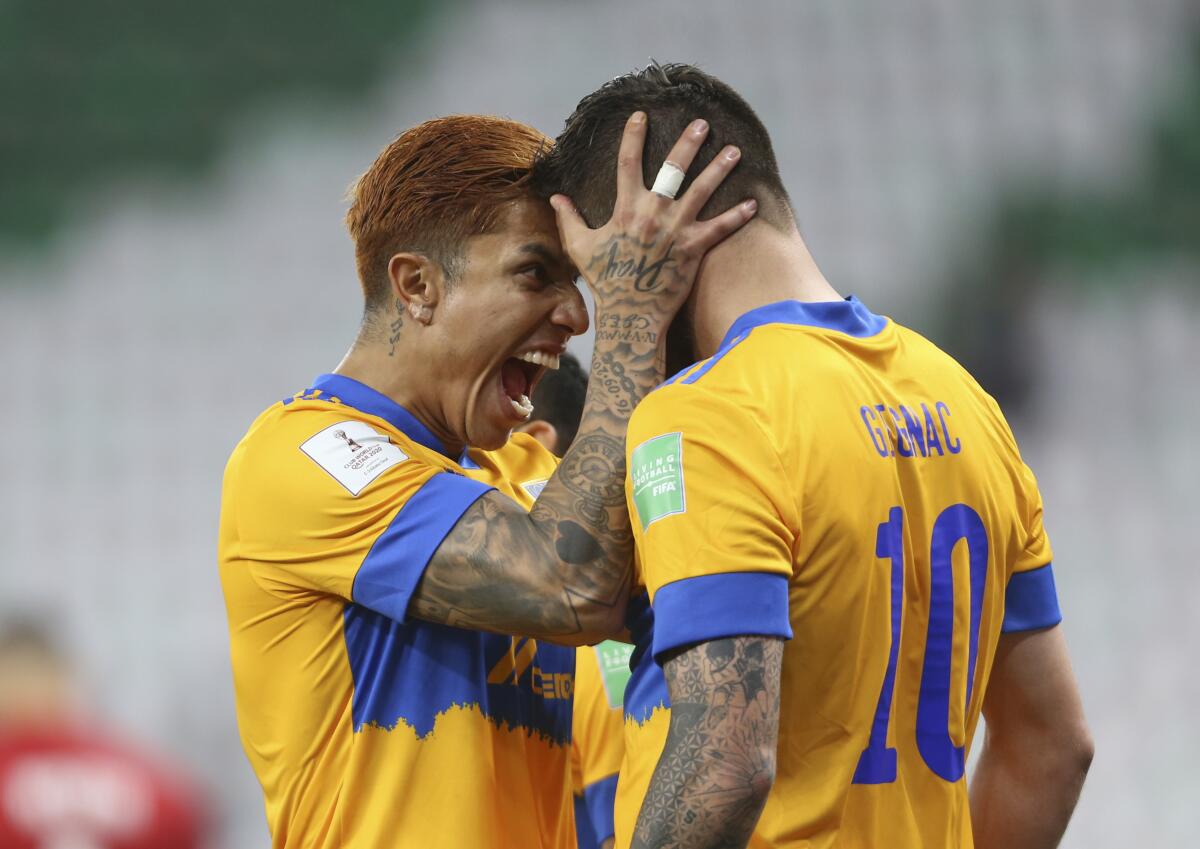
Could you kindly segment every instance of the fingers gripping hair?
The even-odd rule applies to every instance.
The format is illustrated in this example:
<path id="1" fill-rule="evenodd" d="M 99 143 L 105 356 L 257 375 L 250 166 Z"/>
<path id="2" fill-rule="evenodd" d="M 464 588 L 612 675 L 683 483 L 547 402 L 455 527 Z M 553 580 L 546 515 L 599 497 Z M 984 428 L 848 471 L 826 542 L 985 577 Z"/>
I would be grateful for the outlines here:
<path id="1" fill-rule="evenodd" d="M 674 142 L 693 119 L 705 118 L 712 127 L 678 190 L 680 197 L 709 162 L 728 146 L 737 146 L 743 155 L 737 170 L 722 183 L 702 209 L 700 218 L 711 218 L 751 196 L 759 203 L 759 217 L 784 230 L 795 224 L 767 130 L 748 103 L 727 84 L 693 66 L 680 64 L 656 65 L 613 79 L 581 101 L 553 146 L 540 157 L 533 171 L 532 186 L 543 197 L 558 192 L 570 197 L 589 226 L 598 227 L 610 218 L 616 196 L 616 160 L 626 119 L 637 109 L 648 113 L 648 127 L 642 162 L 644 184 L 650 187 Z"/>

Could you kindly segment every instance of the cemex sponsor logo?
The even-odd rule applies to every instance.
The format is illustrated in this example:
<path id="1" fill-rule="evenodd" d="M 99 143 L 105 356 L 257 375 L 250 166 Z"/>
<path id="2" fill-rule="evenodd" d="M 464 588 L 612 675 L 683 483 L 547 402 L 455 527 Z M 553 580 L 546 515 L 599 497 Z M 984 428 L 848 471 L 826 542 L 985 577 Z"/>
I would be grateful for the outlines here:
<path id="1" fill-rule="evenodd" d="M 573 696 L 574 678 L 570 673 L 543 671 L 538 665 L 532 665 L 537 653 L 537 642 L 530 638 L 520 638 L 514 637 L 508 652 L 491 668 L 487 681 L 490 685 L 504 684 L 521 686 L 526 672 L 530 672 L 529 683 L 533 693 L 547 699 L 569 699 Z"/>

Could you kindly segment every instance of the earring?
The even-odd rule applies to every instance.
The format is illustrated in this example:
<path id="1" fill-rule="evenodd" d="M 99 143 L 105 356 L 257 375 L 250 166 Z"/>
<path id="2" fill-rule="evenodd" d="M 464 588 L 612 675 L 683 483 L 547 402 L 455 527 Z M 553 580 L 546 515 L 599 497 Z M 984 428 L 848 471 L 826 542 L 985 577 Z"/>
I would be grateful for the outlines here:
<path id="1" fill-rule="evenodd" d="M 411 301 L 408 305 L 408 310 L 411 316 L 414 320 L 424 324 L 428 324 L 431 318 L 431 311 L 428 306 L 419 305 Z"/>

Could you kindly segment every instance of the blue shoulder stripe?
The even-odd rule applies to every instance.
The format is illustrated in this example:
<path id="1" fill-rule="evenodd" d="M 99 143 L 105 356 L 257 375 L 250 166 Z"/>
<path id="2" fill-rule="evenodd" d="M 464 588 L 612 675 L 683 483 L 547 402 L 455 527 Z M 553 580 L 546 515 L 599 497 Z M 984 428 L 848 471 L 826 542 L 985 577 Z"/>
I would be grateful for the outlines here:
<path id="1" fill-rule="evenodd" d="M 716 354 L 705 362 L 696 370 L 682 379 L 681 384 L 693 384 L 706 374 L 725 356 L 738 344 L 744 340 L 754 328 L 749 328 L 726 342 Z"/>
<path id="2" fill-rule="evenodd" d="M 716 353 L 711 357 L 684 369 L 663 383 L 662 386 L 678 384 L 693 384 L 710 371 L 730 350 L 747 337 L 753 328 L 751 327 L 732 337 L 726 339 Z"/>

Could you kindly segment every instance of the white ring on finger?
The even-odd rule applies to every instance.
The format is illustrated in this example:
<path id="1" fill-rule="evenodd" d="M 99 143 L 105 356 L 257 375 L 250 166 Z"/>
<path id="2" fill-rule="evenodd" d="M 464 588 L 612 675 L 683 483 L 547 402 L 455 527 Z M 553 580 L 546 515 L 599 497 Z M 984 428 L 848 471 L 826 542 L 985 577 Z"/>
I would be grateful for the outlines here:
<path id="1" fill-rule="evenodd" d="M 685 176 L 685 172 L 677 166 L 669 161 L 665 161 L 659 171 L 650 192 L 652 192 L 666 198 L 673 200 L 676 196 Z"/>

